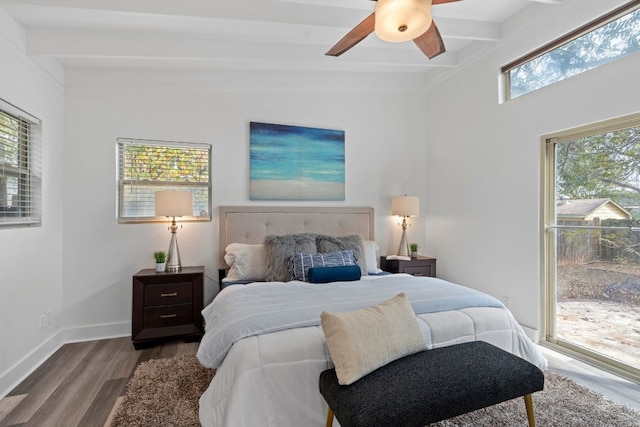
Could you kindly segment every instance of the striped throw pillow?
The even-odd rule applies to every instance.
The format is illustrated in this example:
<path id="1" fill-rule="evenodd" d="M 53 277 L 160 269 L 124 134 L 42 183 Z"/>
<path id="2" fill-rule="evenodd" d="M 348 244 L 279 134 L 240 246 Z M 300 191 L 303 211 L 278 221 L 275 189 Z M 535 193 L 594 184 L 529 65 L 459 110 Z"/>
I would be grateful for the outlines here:
<path id="1" fill-rule="evenodd" d="M 336 252 L 324 253 L 295 253 L 290 259 L 288 265 L 290 274 L 292 280 L 305 281 L 309 282 L 309 268 L 316 267 L 324 267 L 356 265 L 356 261 L 352 250 L 345 250 Z"/>

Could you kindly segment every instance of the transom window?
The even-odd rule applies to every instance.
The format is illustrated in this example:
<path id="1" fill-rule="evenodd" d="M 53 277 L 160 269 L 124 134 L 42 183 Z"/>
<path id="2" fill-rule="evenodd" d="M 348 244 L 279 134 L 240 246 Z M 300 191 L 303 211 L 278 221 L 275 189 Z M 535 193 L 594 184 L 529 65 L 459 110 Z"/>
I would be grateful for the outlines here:
<path id="1" fill-rule="evenodd" d="M 502 67 L 502 72 L 505 76 L 507 99 L 513 99 L 609 62 L 640 50 L 640 0 L 634 0 L 582 27 Z"/>
<path id="2" fill-rule="evenodd" d="M 41 129 L 40 120 L 4 101 L 0 100 L 0 227 L 24 227 L 41 226 L 42 217 L 41 200 L 42 163 L 41 158 Z"/>
<path id="3" fill-rule="evenodd" d="M 211 172 L 210 168 L 211 144 L 203 144 L 119 138 L 117 142 L 118 175 L 117 206 L 118 223 L 139 222 L 151 222 L 166 219 L 155 217 L 155 191 L 188 190 L 193 192 L 193 217 L 182 219 L 189 221 L 211 220 Z"/>

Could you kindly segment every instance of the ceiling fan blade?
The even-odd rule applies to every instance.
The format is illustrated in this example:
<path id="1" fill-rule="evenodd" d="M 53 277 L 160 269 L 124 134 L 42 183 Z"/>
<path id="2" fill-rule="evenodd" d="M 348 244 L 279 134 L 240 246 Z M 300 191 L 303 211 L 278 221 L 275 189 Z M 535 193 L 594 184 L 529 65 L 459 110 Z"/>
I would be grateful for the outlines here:
<path id="1" fill-rule="evenodd" d="M 431 26 L 420 36 L 414 39 L 413 40 L 420 50 L 431 59 L 440 54 L 446 51 L 442 38 L 434 21 L 433 20 Z"/>
<path id="2" fill-rule="evenodd" d="M 372 13 L 348 33 L 325 54 L 331 56 L 339 56 L 361 41 L 374 31 L 375 21 L 375 13 Z"/>

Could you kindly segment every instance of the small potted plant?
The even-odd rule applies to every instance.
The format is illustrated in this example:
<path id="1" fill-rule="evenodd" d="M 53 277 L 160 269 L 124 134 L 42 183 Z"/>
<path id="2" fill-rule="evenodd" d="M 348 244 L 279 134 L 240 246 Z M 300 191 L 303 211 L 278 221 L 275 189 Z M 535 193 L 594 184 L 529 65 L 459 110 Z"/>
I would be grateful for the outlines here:
<path id="1" fill-rule="evenodd" d="M 163 272 L 165 271 L 166 261 L 166 252 L 164 251 L 154 251 L 153 255 L 156 261 L 156 272 Z"/>
<path id="2" fill-rule="evenodd" d="M 410 243 L 410 247 L 411 255 L 412 258 L 417 258 L 418 254 L 418 244 L 416 243 Z"/>

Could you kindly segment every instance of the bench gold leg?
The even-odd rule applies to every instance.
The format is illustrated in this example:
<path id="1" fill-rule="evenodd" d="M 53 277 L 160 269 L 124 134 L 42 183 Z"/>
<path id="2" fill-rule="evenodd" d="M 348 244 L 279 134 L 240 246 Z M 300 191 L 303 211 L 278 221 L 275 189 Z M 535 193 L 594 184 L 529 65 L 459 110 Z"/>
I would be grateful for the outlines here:
<path id="1" fill-rule="evenodd" d="M 326 427 L 332 427 L 333 423 L 334 414 L 331 408 L 329 408 L 328 411 L 326 423 Z"/>
<path id="2" fill-rule="evenodd" d="M 527 393 L 524 397 L 524 398 L 527 414 L 529 425 L 529 427 L 535 427 L 535 419 L 533 407 L 532 395 Z"/>

